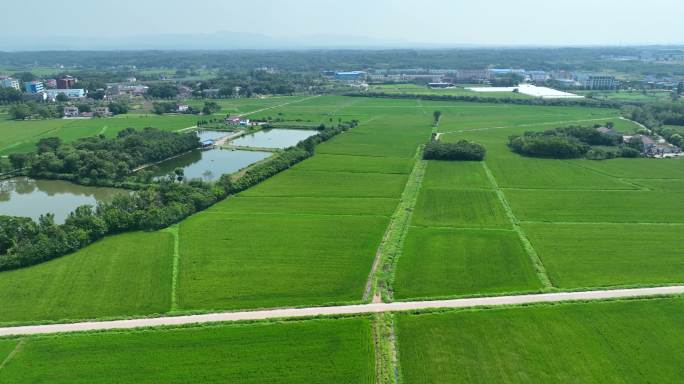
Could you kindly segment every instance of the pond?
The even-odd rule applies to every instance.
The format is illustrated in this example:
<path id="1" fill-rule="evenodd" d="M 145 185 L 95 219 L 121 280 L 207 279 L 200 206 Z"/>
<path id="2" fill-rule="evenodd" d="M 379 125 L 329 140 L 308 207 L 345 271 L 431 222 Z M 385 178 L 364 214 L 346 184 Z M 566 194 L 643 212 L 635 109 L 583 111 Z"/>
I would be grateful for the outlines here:
<path id="1" fill-rule="evenodd" d="M 301 141 L 319 133 L 314 130 L 288 129 L 264 129 L 241 137 L 230 142 L 231 145 L 243 147 L 266 148 L 280 149 L 290 147 L 295 145 Z"/>
<path id="2" fill-rule="evenodd" d="M 64 181 L 54 180 L 36 180 L 24 177 L 17 177 L 0 181 L 0 215 L 29 217 L 37 220 L 41 214 L 51 213 L 55 214 L 55 222 L 60 224 L 64 222 L 68 214 L 80 206 L 86 204 L 95 206 L 98 201 L 110 201 L 116 194 L 127 193 L 127 191 L 113 188 L 93 187 L 83 186 Z"/>
<path id="3" fill-rule="evenodd" d="M 200 141 L 211 140 L 217 141 L 216 140 L 230 135 L 235 133 L 236 132 L 229 131 L 207 130 L 200 130 L 196 132 L 200 139 Z"/>
<path id="4" fill-rule="evenodd" d="M 212 181 L 218 179 L 221 175 L 233 173 L 250 165 L 271 156 L 271 153 L 267 152 L 235 150 L 217 148 L 209 150 L 195 150 L 176 158 L 170 159 L 146 169 L 151 172 L 155 178 L 163 177 L 173 173 L 176 168 L 184 168 L 184 175 L 187 180 L 196 179 L 202 179 L 206 181 Z"/>

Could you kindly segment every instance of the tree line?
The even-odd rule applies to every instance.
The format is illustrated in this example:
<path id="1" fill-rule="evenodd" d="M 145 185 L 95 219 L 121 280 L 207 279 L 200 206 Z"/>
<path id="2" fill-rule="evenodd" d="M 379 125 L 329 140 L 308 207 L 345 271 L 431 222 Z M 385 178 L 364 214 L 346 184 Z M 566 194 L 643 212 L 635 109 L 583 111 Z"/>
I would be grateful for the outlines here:
<path id="1" fill-rule="evenodd" d="M 223 175 L 215 182 L 206 182 L 199 180 L 180 182 L 168 179 L 160 180 L 132 193 L 116 195 L 111 202 L 99 202 L 96 207 L 86 205 L 78 208 L 70 214 L 63 224 L 56 224 L 52 214 L 42 215 L 38 221 L 26 218 L 0 216 L 0 271 L 25 267 L 62 256 L 82 248 L 107 235 L 138 230 L 157 230 L 176 223 L 193 214 L 205 209 L 230 195 L 247 189 L 313 155 L 316 145 L 356 126 L 356 120 L 321 129 L 318 135 L 310 137 L 237 175 Z M 43 153 L 54 153 L 60 148 L 53 143 L 44 143 Z M 127 131 L 122 136 L 123 140 L 139 141 L 135 134 Z M 139 146 L 139 153 L 145 153 L 146 146 Z"/>
<path id="2" fill-rule="evenodd" d="M 434 95 L 412 94 L 396 94 L 381 92 L 356 92 L 352 93 L 346 93 L 345 96 L 356 97 L 390 98 L 393 99 L 416 99 L 430 101 L 449 101 L 500 104 L 530 105 L 537 106 L 562 106 L 585 107 L 619 109 L 626 104 L 622 102 L 588 99 L 561 99 L 523 98 L 468 96 L 464 95 Z"/>

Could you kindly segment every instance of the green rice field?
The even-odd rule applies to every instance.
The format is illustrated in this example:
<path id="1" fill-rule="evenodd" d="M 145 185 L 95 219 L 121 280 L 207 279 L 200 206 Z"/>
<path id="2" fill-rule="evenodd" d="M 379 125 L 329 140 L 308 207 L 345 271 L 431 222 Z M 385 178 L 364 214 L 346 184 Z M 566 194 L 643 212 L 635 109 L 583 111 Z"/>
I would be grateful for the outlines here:
<path id="1" fill-rule="evenodd" d="M 373 345 L 371 341 L 369 320 L 364 317 L 332 320 L 313 320 L 293 322 L 222 325 L 188 328 L 96 333 L 34 337 L 23 339 L 21 348 L 0 372 L 0 383 L 30 384 L 48 383 L 53 384 L 103 383 L 130 384 L 150 383 L 334 383 L 374 383 L 374 368 Z M 0 340 L 0 362 L 14 346 L 17 340 Z"/>
<path id="2" fill-rule="evenodd" d="M 399 300 L 412 298 L 468 295 L 534 291 L 542 287 L 535 273 L 530 260 L 514 231 L 432 228 L 419 228 L 415 227 L 410 229 L 398 266 L 394 289 L 394 297 Z"/>
<path id="3" fill-rule="evenodd" d="M 684 366 L 680 363 L 684 357 L 684 324 L 681 320 L 684 302 L 681 298 L 550 305 L 450 312 L 418 315 L 403 314 L 398 316 L 397 325 L 399 356 L 403 381 L 408 383 L 677 383 L 684 377 Z"/>
<path id="4" fill-rule="evenodd" d="M 606 161 L 531 159 L 512 153 L 506 146 L 507 136 L 530 130 L 542 130 L 570 124 L 596 124 L 614 121 L 621 131 L 635 130 L 633 123 L 619 119 L 619 111 L 607 109 L 358 98 L 337 96 L 221 100 L 225 113 L 252 111 L 252 118 L 276 116 L 284 121 L 323 122 L 357 119 L 361 125 L 316 147 L 316 155 L 270 179 L 178 224 L 177 285 L 172 284 L 173 238 L 170 232 L 115 236 L 57 260 L 23 270 L 0 273 L 0 303 L 15 309 L 0 313 L 0 322 L 12 322 L 128 316 L 182 311 L 229 310 L 361 302 L 375 256 L 404 191 L 420 145 L 428 140 L 432 131 L 441 132 L 443 141 L 474 140 L 488 148 L 485 163 L 430 161 L 422 178 L 394 271 L 393 293 L 397 299 L 468 296 L 539 291 L 546 276 L 555 288 L 584 288 L 681 282 L 677 236 L 682 222 L 679 195 L 684 177 L 684 168 L 679 160 L 618 159 Z M 1 143 L 11 152 L 54 131 L 66 140 L 82 136 L 75 127 L 111 135 L 135 122 L 175 130 L 195 122 L 184 116 L 130 116 L 110 119 L 21 122 L 0 121 L 0 131 L 14 123 L 41 126 L 29 135 L 25 131 Z M 135 270 L 133 282 L 122 287 L 107 283 L 91 288 L 94 281 L 114 281 L 129 269 Z M 432 111 L 443 111 L 439 127 L 432 127 Z M 107 278 L 100 277 L 104 270 L 92 270 L 107 260 Z M 145 237 L 164 239 L 150 243 Z M 27 280 L 29 289 L 18 289 Z"/>
<path id="5" fill-rule="evenodd" d="M 135 316 L 168 312 L 171 305 L 171 277 L 173 249 L 172 235 L 166 232 L 150 233 L 131 233 L 107 238 L 73 254 L 27 268 L 0 273 L 0 323 L 27 322 L 42 320 L 71 320 L 89 318 Z"/>

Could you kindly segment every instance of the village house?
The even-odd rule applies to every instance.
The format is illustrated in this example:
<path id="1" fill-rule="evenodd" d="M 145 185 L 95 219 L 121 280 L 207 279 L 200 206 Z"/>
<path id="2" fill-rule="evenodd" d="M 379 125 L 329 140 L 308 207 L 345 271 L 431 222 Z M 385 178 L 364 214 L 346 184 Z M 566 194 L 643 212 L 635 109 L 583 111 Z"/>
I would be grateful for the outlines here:
<path id="1" fill-rule="evenodd" d="M 189 109 L 189 105 L 183 104 L 177 104 L 176 109 L 177 112 L 180 113 L 184 113 L 188 111 Z"/>
<path id="2" fill-rule="evenodd" d="M 68 107 L 64 107 L 63 112 L 64 117 L 67 118 L 72 118 L 79 117 L 79 111 L 78 107 L 74 106 L 66 106 Z"/>
<path id="3" fill-rule="evenodd" d="M 97 116 L 103 117 L 107 117 L 112 116 L 112 114 L 108 107 L 96 107 L 94 110 L 94 114 Z"/>
<path id="4" fill-rule="evenodd" d="M 226 124 L 235 126 L 240 125 L 241 119 L 238 117 L 229 117 L 225 119 Z"/>

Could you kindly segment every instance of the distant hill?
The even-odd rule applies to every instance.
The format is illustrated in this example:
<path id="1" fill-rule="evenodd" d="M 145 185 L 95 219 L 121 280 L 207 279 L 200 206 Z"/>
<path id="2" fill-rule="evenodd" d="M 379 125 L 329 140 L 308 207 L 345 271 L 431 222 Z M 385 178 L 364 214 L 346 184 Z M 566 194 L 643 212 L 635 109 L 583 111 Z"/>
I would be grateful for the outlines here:
<path id="1" fill-rule="evenodd" d="M 252 33 L 234 32 L 218 32 L 207 34 L 180 34 L 146 35 L 130 37 L 110 38 L 59 36 L 24 37 L 20 36 L 0 36 L 0 51 L 30 51 L 63 50 L 188 50 L 278 49 L 355 48 L 385 48 L 418 47 L 426 45 L 396 40 L 392 41 L 378 40 L 357 36 L 318 35 L 295 38 L 281 38 Z"/>

